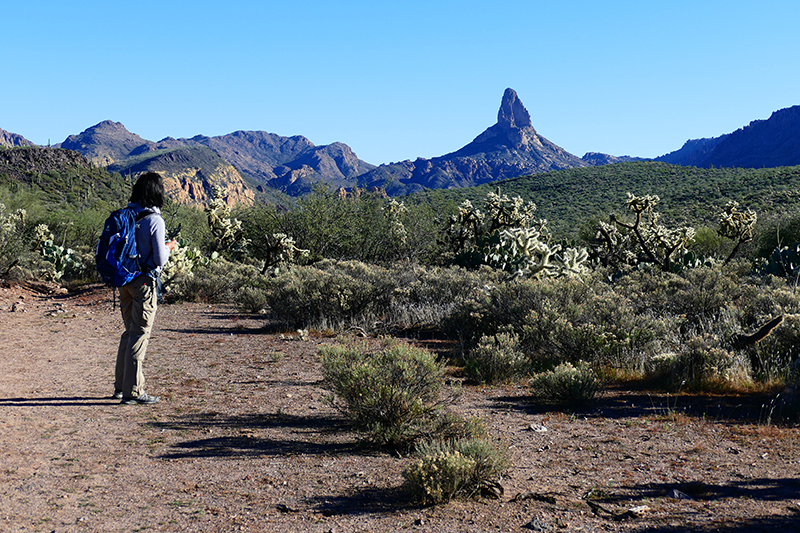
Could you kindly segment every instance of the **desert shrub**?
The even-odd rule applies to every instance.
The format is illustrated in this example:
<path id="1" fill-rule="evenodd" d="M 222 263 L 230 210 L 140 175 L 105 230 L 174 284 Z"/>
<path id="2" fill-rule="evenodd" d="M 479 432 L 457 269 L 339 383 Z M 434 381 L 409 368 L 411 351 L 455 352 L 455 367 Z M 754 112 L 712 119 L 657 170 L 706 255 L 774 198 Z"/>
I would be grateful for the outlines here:
<path id="1" fill-rule="evenodd" d="M 265 291 L 262 287 L 245 286 L 236 292 L 235 301 L 237 308 L 246 312 L 253 313 L 258 313 L 267 309 L 269 305 L 267 299 Z"/>
<path id="2" fill-rule="evenodd" d="M 468 377 L 473 381 L 481 383 L 494 383 L 508 381 L 526 374 L 530 365 L 528 360 L 520 349 L 519 336 L 512 332 L 500 332 L 491 336 L 483 336 L 475 349 L 471 351 L 465 359 L 465 370 Z"/>
<path id="3" fill-rule="evenodd" d="M 406 487 L 414 500 L 424 504 L 436 504 L 445 503 L 454 498 L 470 498 L 480 494 L 481 490 L 497 482 L 498 478 L 510 467 L 510 459 L 507 449 L 484 437 L 445 441 L 433 441 L 423 442 L 418 445 L 412 462 L 403 472 Z"/>
<path id="4" fill-rule="evenodd" d="M 265 285 L 265 297 L 276 318 L 285 321 L 293 327 L 331 327 L 335 329 L 350 325 L 356 325 L 369 331 L 416 327 L 440 327 L 459 303 L 473 294 L 487 279 L 480 273 L 468 272 L 459 268 L 425 267 L 400 263 L 385 267 L 370 265 L 356 261 L 326 261 L 307 266 L 292 266 L 281 271 Z"/>
<path id="5" fill-rule="evenodd" d="M 686 270 L 680 278 L 682 282 L 669 297 L 671 313 L 686 316 L 687 323 L 695 324 L 705 319 L 718 317 L 721 310 L 741 296 L 742 290 L 739 281 L 722 270 L 714 268 L 697 268 Z"/>
<path id="6" fill-rule="evenodd" d="M 576 366 L 567 362 L 559 365 L 552 370 L 538 374 L 532 379 L 530 385 L 533 395 L 539 398 L 553 402 L 574 405 L 581 404 L 593 399 L 602 387 L 597 375 L 587 362 L 578 362 Z"/>
<path id="7" fill-rule="evenodd" d="M 677 354 L 668 364 L 666 369 L 671 377 L 673 386 L 684 387 L 695 390 L 714 387 L 726 381 L 736 361 L 735 354 L 726 349 L 718 336 L 711 334 L 690 337 L 680 348 Z"/>
<path id="8" fill-rule="evenodd" d="M 344 324 L 365 323 L 376 320 L 377 310 L 385 306 L 392 288 L 390 281 L 379 268 L 356 262 L 342 263 L 323 261 L 316 265 L 306 267 L 294 266 L 285 270 L 266 284 L 265 298 L 276 318 L 284 321 L 294 327 L 326 326 L 336 328 Z"/>
<path id="9" fill-rule="evenodd" d="M 792 369 L 797 368 L 797 363 L 800 359 L 800 314 L 784 314 L 784 320 L 780 326 L 774 329 L 772 333 L 762 341 L 752 346 L 747 347 L 746 352 L 750 359 L 752 367 L 753 378 L 759 381 L 767 383 L 774 383 L 794 378 Z M 766 317 L 761 320 L 766 322 Z"/>
<path id="10" fill-rule="evenodd" d="M 250 213 L 242 213 L 246 230 L 254 244 L 254 253 L 263 260 L 267 251 L 260 242 L 266 234 L 283 233 L 295 239 L 298 247 L 309 251 L 311 261 L 319 261 L 323 259 L 352 260 L 385 264 L 391 261 L 406 260 L 429 262 L 436 258 L 436 215 L 429 206 L 419 204 L 409 205 L 387 197 L 380 191 L 368 191 L 357 188 L 351 192 L 335 191 L 320 184 L 309 194 L 299 199 L 291 210 L 272 208 L 258 209 Z"/>
<path id="11" fill-rule="evenodd" d="M 462 436 L 471 432 L 472 426 L 458 418 L 444 413 L 442 393 L 444 382 L 444 368 L 429 351 L 402 344 L 394 344 L 372 352 L 363 345 L 351 343 L 322 348 L 320 352 L 323 370 L 324 386 L 333 393 L 331 400 L 351 421 L 357 429 L 365 432 L 373 442 L 383 445 L 409 447 L 422 438 Z"/>
<path id="12" fill-rule="evenodd" d="M 634 369 L 639 368 L 659 336 L 672 326 L 672 322 L 653 313 L 644 312 L 636 314 L 629 298 L 614 291 L 601 275 L 596 274 L 581 281 L 569 278 L 518 281 L 499 284 L 484 289 L 458 308 L 452 318 L 453 329 L 457 329 L 467 361 L 474 359 L 474 352 L 481 339 L 493 337 L 502 331 L 515 333 L 519 339 L 519 349 L 527 357 L 531 370 L 547 369 L 563 361 L 577 362 L 582 359 Z"/>
<path id="13" fill-rule="evenodd" d="M 215 303 L 229 303 L 235 300 L 237 294 L 244 287 L 251 286 L 260 281 L 261 277 L 254 266 L 228 262 L 222 258 L 218 258 L 205 264 L 195 267 L 191 274 L 177 277 L 168 287 L 166 295 L 169 301 L 185 301 Z"/>
<path id="14" fill-rule="evenodd" d="M 430 327 L 443 328 L 460 303 L 472 297 L 485 286 L 500 281 L 500 275 L 490 269 L 471 271 L 458 267 L 437 267 L 402 264 L 393 265 L 386 270 L 393 281 L 394 288 L 391 294 L 390 307 L 384 311 L 386 321 L 403 327 Z"/>

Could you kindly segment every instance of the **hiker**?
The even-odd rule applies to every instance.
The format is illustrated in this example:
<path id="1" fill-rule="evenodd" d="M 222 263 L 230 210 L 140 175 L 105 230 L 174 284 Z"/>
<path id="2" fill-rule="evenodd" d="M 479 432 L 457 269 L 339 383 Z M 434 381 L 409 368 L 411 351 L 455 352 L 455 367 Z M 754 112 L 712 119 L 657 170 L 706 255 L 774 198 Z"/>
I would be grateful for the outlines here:
<path id="1" fill-rule="evenodd" d="M 122 404 L 153 404 L 159 402 L 159 397 L 146 394 L 143 363 L 156 312 L 161 271 L 176 243 L 175 239 L 166 243 L 166 228 L 160 210 L 164 202 L 164 186 L 162 177 L 158 173 L 148 172 L 139 177 L 133 187 L 128 207 L 133 209 L 137 219 L 135 234 L 142 274 L 119 288 L 120 306 L 125 329 L 120 339 L 115 368 L 115 389 L 113 398 L 120 399 Z"/>

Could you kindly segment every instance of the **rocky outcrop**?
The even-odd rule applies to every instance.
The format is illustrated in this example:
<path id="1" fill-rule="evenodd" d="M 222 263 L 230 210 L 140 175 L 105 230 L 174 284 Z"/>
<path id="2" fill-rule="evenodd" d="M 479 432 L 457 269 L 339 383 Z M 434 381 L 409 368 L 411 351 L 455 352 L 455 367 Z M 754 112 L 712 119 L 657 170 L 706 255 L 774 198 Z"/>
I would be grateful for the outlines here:
<path id="1" fill-rule="evenodd" d="M 241 176 L 235 168 L 226 162 L 209 174 L 198 168 L 187 168 L 180 171 L 163 173 L 166 192 L 170 198 L 186 205 L 192 205 L 207 207 L 213 198 L 213 186 L 219 186 L 226 190 L 226 203 L 230 206 L 250 206 L 254 204 L 254 193 L 244 183 Z"/>
<path id="2" fill-rule="evenodd" d="M 483 183 L 535 173 L 568 168 L 590 166 L 587 162 L 556 145 L 537 133 L 532 124 L 530 116 L 514 89 L 505 89 L 498 113 L 497 123 L 483 132 L 470 143 L 457 151 L 440 157 L 382 165 L 360 177 L 358 182 L 365 182 L 372 187 L 385 187 L 389 194 L 406 194 L 427 188 L 445 188 L 474 186 Z"/>
<path id="3" fill-rule="evenodd" d="M 23 136 L 0 129 L 0 146 L 7 147 L 34 146 L 34 144 L 23 137 Z"/>
<path id="4" fill-rule="evenodd" d="M 635 157 L 629 156 L 614 156 L 607 154 L 595 152 L 587 152 L 581 159 L 589 165 L 594 166 L 599 166 L 627 162 L 640 161 L 647 160 L 644 158 Z"/>
<path id="5" fill-rule="evenodd" d="M 231 164 L 209 148 L 202 146 L 191 147 L 179 146 L 171 149 L 164 148 L 140 154 L 109 166 L 109 170 L 125 175 L 135 175 L 150 171 L 159 172 L 164 178 L 165 188 L 169 197 L 181 203 L 206 207 L 211 200 L 214 186 L 219 186 L 226 190 L 226 200 L 231 206 L 238 205 L 248 206 L 254 204 L 254 193 L 246 184 L 242 176 Z"/>

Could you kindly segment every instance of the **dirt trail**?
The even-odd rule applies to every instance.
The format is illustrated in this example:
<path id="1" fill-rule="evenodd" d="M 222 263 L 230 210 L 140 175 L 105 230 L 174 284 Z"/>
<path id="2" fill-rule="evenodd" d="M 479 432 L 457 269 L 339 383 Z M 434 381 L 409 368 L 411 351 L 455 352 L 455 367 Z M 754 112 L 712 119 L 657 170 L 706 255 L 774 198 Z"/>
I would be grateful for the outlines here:
<path id="1" fill-rule="evenodd" d="M 607 393 L 585 412 L 564 413 L 533 404 L 523 387 L 467 388 L 456 409 L 465 415 L 482 417 L 492 435 L 504 440 L 511 450 L 514 465 L 502 483 L 506 494 L 499 500 L 456 502 L 432 509 L 409 506 L 402 491 L 402 469 L 408 459 L 363 445 L 324 401 L 316 350 L 331 339 L 264 332 L 265 317 L 241 315 L 229 308 L 199 304 L 164 305 L 159 310 L 145 368 L 149 392 L 163 398 L 157 406 L 123 406 L 111 399 L 114 355 L 121 323 L 108 291 L 96 289 L 77 295 L 48 296 L 14 288 L 0 290 L 0 409 L 0 531 L 104 531 L 309 531 L 313 532 L 392 531 L 441 532 L 530 531 L 800 531 L 800 430 L 763 425 L 763 399 L 661 395 L 619 390 Z"/>

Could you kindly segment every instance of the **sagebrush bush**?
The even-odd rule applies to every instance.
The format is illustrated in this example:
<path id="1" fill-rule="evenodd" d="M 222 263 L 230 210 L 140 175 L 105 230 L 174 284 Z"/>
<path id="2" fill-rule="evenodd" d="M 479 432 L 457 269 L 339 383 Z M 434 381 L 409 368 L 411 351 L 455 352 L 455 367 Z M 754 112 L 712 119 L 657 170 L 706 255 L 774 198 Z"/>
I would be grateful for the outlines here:
<path id="1" fill-rule="evenodd" d="M 465 371 L 470 380 L 481 383 L 495 383 L 508 381 L 527 374 L 531 363 L 520 350 L 519 336 L 512 332 L 500 332 L 495 335 L 482 337 L 476 348 L 465 357 Z"/>
<path id="2" fill-rule="evenodd" d="M 187 301 L 213 303 L 232 303 L 241 289 L 262 282 L 263 278 L 254 266 L 238 263 L 233 263 L 219 258 L 206 265 L 197 267 L 190 275 L 180 276 L 168 286 L 167 297 L 169 301 Z"/>
<path id="3" fill-rule="evenodd" d="M 292 266 L 268 282 L 265 294 L 266 299 L 276 318 L 285 321 L 294 327 L 328 326 L 336 328 L 346 324 L 374 321 L 377 315 L 377 311 L 386 299 L 391 287 L 382 281 L 377 275 L 368 280 L 366 274 L 370 267 L 362 263 L 340 263 L 329 261 L 324 261 L 312 267 Z"/>
<path id="4" fill-rule="evenodd" d="M 510 467 L 510 459 L 507 448 L 501 446 L 484 437 L 442 441 L 426 441 L 418 445 L 412 462 L 404 471 L 405 485 L 414 500 L 424 504 L 436 504 L 445 503 L 454 498 L 470 498 L 475 496 L 490 483 L 495 482 Z"/>
<path id="5" fill-rule="evenodd" d="M 407 447 L 436 430 L 449 434 L 459 422 L 454 417 L 443 418 L 443 405 L 442 390 L 444 383 L 444 367 L 431 352 L 405 344 L 394 344 L 374 352 L 362 345 L 351 343 L 347 345 L 324 346 L 320 351 L 325 387 L 334 393 L 332 401 L 351 421 L 357 429 L 366 432 L 373 441 L 382 445 Z"/>
<path id="6" fill-rule="evenodd" d="M 384 329 L 418 327 L 439 327 L 459 303 L 474 293 L 484 282 L 484 275 L 457 268 L 421 267 L 399 263 L 388 268 L 354 261 L 321 261 L 311 266 L 293 266 L 286 269 L 266 284 L 265 297 L 276 318 L 285 321 L 294 327 L 331 327 L 335 329 L 356 325 L 371 331 Z"/>
<path id="7" fill-rule="evenodd" d="M 576 366 L 569 363 L 562 363 L 552 370 L 534 376 L 530 384 L 531 390 L 534 396 L 548 401 L 573 405 L 581 404 L 593 399 L 601 388 L 600 380 L 592 368 L 586 362 L 579 362 Z"/>

